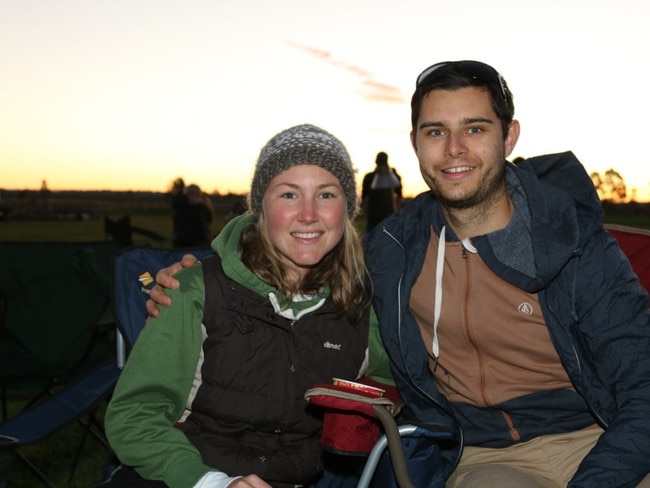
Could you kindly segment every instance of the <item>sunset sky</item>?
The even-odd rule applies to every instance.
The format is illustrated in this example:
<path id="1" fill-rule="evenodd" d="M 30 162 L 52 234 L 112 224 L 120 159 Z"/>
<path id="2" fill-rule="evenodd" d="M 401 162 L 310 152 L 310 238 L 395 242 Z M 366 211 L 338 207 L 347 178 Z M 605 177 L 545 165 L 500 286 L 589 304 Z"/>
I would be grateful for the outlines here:
<path id="1" fill-rule="evenodd" d="M 637 145 L 647 143 L 645 117 L 650 111 L 650 97 L 645 66 L 650 39 L 650 3 L 644 0 L 447 1 L 419 0 L 0 0 L 0 189 L 38 189 L 44 179 L 51 190 L 166 190 L 177 176 L 210 191 L 246 193 L 258 151 L 278 131 L 296 123 L 313 122 L 336 135 L 347 145 L 360 177 L 373 168 L 376 152 L 385 150 L 401 175 L 407 195 L 425 190 L 410 143 L 409 101 L 417 74 L 429 65 L 442 60 L 477 59 L 490 63 L 505 76 L 515 96 L 516 116 L 523 129 L 513 157 L 573 150 L 589 172 L 616 168 L 641 201 L 650 199 L 650 155 Z"/>

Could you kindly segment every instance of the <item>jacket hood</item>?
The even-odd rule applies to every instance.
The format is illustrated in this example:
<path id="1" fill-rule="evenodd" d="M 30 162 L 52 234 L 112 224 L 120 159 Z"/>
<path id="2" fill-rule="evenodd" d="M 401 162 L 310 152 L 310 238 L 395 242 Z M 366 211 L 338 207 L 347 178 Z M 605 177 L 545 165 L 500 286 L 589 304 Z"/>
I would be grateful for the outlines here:
<path id="1" fill-rule="evenodd" d="M 254 292 L 266 297 L 270 291 L 275 291 L 275 289 L 261 281 L 256 275 L 245 266 L 240 257 L 239 244 L 240 239 L 243 229 L 249 225 L 253 224 L 257 221 L 256 217 L 250 214 L 244 214 L 231 219 L 212 242 L 212 247 L 216 253 L 220 256 L 224 272 L 226 276 Z"/>
<path id="2" fill-rule="evenodd" d="M 591 179 L 572 152 L 533 157 L 517 165 L 506 163 L 506 178 L 507 190 L 514 203 L 515 212 L 509 224 L 503 229 L 472 240 L 486 264 L 507 281 L 516 285 L 529 292 L 537 292 L 546 287 L 573 256 L 580 253 L 584 242 L 595 230 L 602 228 L 603 222 L 602 207 Z"/>

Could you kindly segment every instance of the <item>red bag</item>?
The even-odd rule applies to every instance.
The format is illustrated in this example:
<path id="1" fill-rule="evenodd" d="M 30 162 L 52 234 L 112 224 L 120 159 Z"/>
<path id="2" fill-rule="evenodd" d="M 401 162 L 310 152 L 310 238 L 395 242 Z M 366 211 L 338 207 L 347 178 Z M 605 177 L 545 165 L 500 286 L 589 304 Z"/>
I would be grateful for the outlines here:
<path id="1" fill-rule="evenodd" d="M 350 382 L 342 382 L 336 385 L 332 384 L 321 384 L 315 385 L 304 393 L 305 399 L 317 405 L 325 407 L 325 412 L 321 442 L 324 448 L 337 453 L 365 455 L 369 454 L 381 434 L 381 424 L 375 411 L 375 407 L 385 408 L 393 416 L 397 414 L 402 405 L 399 395 L 394 387 L 377 383 L 367 378 L 363 378 L 356 383 Z M 384 389 L 383 396 L 379 396 L 375 393 L 366 390 L 363 385 Z"/>

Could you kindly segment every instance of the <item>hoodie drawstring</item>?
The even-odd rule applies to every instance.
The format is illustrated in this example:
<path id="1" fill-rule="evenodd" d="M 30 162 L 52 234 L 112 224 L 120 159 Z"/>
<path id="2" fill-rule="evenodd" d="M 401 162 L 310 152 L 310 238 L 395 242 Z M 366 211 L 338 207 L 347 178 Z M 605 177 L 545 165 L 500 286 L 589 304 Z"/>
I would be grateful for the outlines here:
<path id="1" fill-rule="evenodd" d="M 437 363 L 439 354 L 439 342 L 437 332 L 440 318 L 442 298 L 442 281 L 444 266 L 445 242 L 445 226 L 443 226 L 440 233 L 437 256 L 436 277 L 434 300 L 434 316 L 433 329 L 432 352 L 437 367 Z"/>
<path id="2" fill-rule="evenodd" d="M 434 370 L 437 366 L 439 355 L 440 346 L 437 332 L 440 319 L 443 290 L 443 277 L 444 265 L 445 247 L 446 239 L 445 234 L 446 228 L 443 226 L 440 233 L 438 248 L 435 280 L 434 305 L 433 337 L 432 342 L 432 353 L 434 357 L 435 365 Z M 471 242 L 469 238 L 465 238 L 461 242 L 464 250 L 468 251 L 473 254 L 477 254 L 478 250 Z"/>

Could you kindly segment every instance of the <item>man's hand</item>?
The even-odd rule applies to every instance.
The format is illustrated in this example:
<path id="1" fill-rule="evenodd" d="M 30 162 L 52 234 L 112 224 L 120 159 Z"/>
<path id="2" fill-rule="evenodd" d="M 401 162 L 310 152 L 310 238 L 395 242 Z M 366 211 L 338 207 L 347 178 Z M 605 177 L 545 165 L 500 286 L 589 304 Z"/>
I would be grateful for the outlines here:
<path id="1" fill-rule="evenodd" d="M 150 317 L 154 317 L 158 316 L 159 312 L 157 305 L 161 305 L 167 307 L 171 306 L 172 302 L 171 298 L 165 293 L 165 288 L 176 289 L 179 285 L 179 281 L 172 276 L 183 268 L 189 267 L 195 264 L 198 260 L 193 254 L 187 254 L 182 257 L 181 262 L 175 263 L 168 267 L 161 269 L 156 275 L 156 285 L 151 289 L 150 298 L 146 303 L 147 312 Z"/>

